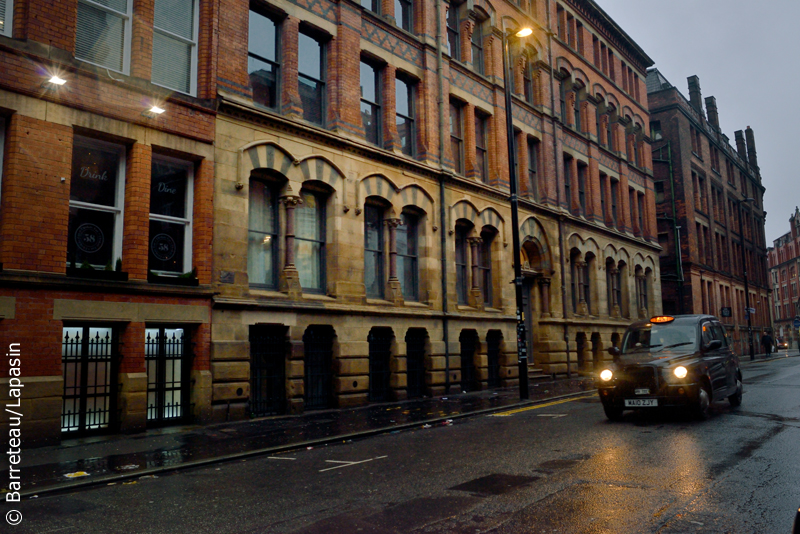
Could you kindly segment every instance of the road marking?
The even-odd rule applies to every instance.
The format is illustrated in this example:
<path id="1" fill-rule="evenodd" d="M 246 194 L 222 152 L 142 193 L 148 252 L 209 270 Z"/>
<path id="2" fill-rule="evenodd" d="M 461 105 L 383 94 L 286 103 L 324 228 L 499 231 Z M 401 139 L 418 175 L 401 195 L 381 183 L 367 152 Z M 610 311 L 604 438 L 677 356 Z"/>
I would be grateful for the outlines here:
<path id="1" fill-rule="evenodd" d="M 268 459 L 279 460 L 296 460 L 296 458 L 286 457 L 268 457 Z"/>
<path id="2" fill-rule="evenodd" d="M 323 472 L 350 466 L 370 462 L 374 460 L 387 458 L 389 456 L 378 456 L 380 457 L 371 458 L 366 460 L 360 461 L 346 461 L 326 460 L 326 462 L 331 463 L 336 463 L 342 465 L 338 465 L 324 469 L 319 470 L 318 472 Z"/>
<path id="3" fill-rule="evenodd" d="M 565 417 L 568 415 L 566 414 L 537 414 L 538 417 L 543 417 L 556 418 Z"/>
<path id="4" fill-rule="evenodd" d="M 555 401 L 548 403 L 540 404 L 523 408 L 492 414 L 488 415 L 491 417 L 505 417 L 519 413 L 532 410 L 539 409 L 569 402 L 571 402 L 587 397 L 585 396 L 577 397 Z"/>

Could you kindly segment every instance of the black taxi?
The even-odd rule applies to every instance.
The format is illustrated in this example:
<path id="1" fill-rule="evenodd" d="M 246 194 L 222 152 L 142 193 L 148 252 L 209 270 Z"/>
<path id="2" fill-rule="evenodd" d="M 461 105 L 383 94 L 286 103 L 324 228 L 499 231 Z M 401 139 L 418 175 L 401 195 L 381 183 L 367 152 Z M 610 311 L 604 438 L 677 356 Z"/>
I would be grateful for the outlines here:
<path id="1" fill-rule="evenodd" d="M 621 346 L 608 349 L 614 361 L 601 368 L 597 381 L 599 395 L 606 415 L 611 420 L 620 419 L 625 409 L 649 409 L 677 407 L 689 410 L 702 420 L 707 417 L 710 403 L 727 398 L 732 406 L 740 406 L 742 399 L 742 378 L 738 358 L 731 349 L 725 330 L 716 317 L 708 315 L 683 315 L 679 316 L 659 316 L 630 325 L 624 335 Z"/>

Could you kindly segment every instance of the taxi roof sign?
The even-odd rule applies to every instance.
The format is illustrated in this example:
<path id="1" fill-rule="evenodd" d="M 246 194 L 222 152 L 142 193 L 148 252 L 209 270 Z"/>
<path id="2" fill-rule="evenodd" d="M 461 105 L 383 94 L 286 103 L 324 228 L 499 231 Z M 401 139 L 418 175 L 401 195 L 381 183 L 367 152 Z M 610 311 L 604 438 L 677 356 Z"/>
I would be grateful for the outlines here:
<path id="1" fill-rule="evenodd" d="M 655 317 L 651 317 L 650 322 L 658 324 L 659 323 L 668 323 L 673 321 L 676 319 L 672 316 L 653 316 Z"/>

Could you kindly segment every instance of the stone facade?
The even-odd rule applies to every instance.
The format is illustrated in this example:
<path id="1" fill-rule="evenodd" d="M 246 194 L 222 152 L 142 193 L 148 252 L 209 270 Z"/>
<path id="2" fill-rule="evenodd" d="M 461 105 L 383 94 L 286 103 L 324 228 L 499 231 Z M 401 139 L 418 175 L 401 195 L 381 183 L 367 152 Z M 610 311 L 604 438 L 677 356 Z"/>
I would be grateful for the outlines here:
<path id="1" fill-rule="evenodd" d="M 788 341 L 791 348 L 797 347 L 800 340 L 800 334 L 793 324 L 794 317 L 800 315 L 800 291 L 797 286 L 800 281 L 800 209 L 796 208 L 795 212 L 789 219 L 790 231 L 773 241 L 773 247 L 768 248 L 768 261 L 772 291 L 772 306 L 774 326 L 773 338 Z"/>
<path id="2" fill-rule="evenodd" d="M 709 313 L 719 317 L 732 337 L 737 353 L 749 354 L 747 306 L 756 310 L 750 316 L 755 352 L 759 352 L 760 335 L 771 326 L 766 260 L 763 195 L 765 191 L 758 166 L 753 130 L 735 131 L 736 148 L 731 147 L 727 136 L 720 131 L 716 100 L 712 95 L 703 101 L 698 76 L 688 77 L 689 96 L 688 100 L 655 69 L 648 72 L 647 81 L 657 206 L 659 243 L 664 248 L 660 257 L 664 311 L 672 314 Z M 730 309 L 731 317 L 724 316 L 723 309 Z M 746 297 L 745 283 L 750 291 Z M 679 242 L 680 254 L 675 254 Z"/>

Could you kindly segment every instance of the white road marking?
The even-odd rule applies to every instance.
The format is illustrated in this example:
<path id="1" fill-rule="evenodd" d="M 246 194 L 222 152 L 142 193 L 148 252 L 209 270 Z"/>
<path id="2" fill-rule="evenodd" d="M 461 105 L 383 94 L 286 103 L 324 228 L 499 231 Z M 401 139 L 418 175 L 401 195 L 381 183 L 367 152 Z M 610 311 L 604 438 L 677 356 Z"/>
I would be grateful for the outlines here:
<path id="1" fill-rule="evenodd" d="M 338 465 L 324 469 L 319 470 L 319 472 L 323 472 L 350 466 L 365 463 L 370 462 L 377 459 L 383 459 L 389 456 L 378 456 L 380 457 L 371 458 L 366 460 L 360 461 L 344 461 L 326 460 L 326 462 L 331 463 L 337 463 L 342 465 Z"/>
<path id="2" fill-rule="evenodd" d="M 268 457 L 268 459 L 279 460 L 296 460 L 296 458 L 286 457 Z"/>
<path id="3" fill-rule="evenodd" d="M 568 415 L 566 414 L 537 414 L 538 417 L 543 417 L 556 418 L 565 417 Z"/>

